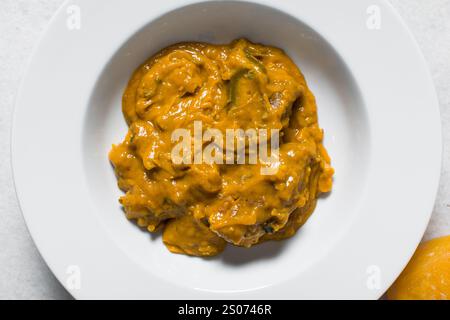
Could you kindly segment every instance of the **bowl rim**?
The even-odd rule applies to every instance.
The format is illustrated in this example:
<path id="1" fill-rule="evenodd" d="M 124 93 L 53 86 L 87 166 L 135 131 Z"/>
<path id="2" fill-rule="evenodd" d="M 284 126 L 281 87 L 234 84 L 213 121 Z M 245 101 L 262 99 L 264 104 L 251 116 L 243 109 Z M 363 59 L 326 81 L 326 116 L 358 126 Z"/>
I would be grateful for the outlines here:
<path id="1" fill-rule="evenodd" d="M 417 213 L 416 221 L 409 231 L 405 231 L 409 238 L 408 243 L 403 244 L 404 252 L 399 252 L 395 245 L 388 247 L 389 241 L 381 240 L 384 247 L 391 251 L 391 256 L 397 256 L 397 261 L 390 266 L 396 272 L 391 272 L 379 289 L 361 294 L 362 298 L 378 298 L 395 279 L 410 259 L 424 232 L 431 214 L 435 196 L 437 192 L 441 167 L 442 142 L 438 100 L 432 83 L 432 79 L 423 56 L 414 38 L 399 15 L 387 0 L 371 0 L 371 4 L 376 3 L 382 8 L 387 10 L 385 14 L 395 31 L 402 34 L 405 45 L 410 50 L 408 57 L 417 62 L 417 73 L 423 81 L 423 92 L 415 92 L 411 95 L 418 95 L 420 101 L 428 103 L 428 112 L 419 112 L 408 120 L 417 122 L 419 115 L 422 123 L 427 123 L 427 131 L 423 134 L 428 134 L 424 148 L 432 155 L 428 158 L 422 157 L 415 164 L 425 164 L 427 171 L 421 173 L 415 172 L 422 181 L 427 181 L 423 185 L 419 185 L 421 192 L 416 192 L 417 196 L 421 195 L 422 202 L 417 209 L 410 205 L 409 211 Z M 26 75 L 23 79 L 16 97 L 15 107 L 11 132 L 11 162 L 13 170 L 13 178 L 20 207 L 30 233 L 40 253 L 60 282 L 67 290 L 67 284 L 64 280 L 66 275 L 55 260 L 56 248 L 50 244 L 52 240 L 40 233 L 40 220 L 32 214 L 35 201 L 33 183 L 29 183 L 26 177 L 32 172 L 24 159 L 30 150 L 35 150 L 31 143 L 23 134 L 30 126 L 30 119 L 25 120 L 26 112 L 29 99 L 26 94 L 33 85 L 33 78 L 30 74 L 40 69 L 38 65 L 42 61 L 44 53 L 51 44 L 55 25 L 61 22 L 63 12 L 72 1 L 66 1 L 55 13 L 42 36 L 41 40 L 34 50 L 28 64 Z M 343 50 L 344 43 L 338 42 L 336 38 L 330 35 L 330 28 L 320 28 L 294 10 L 298 5 L 295 0 L 285 0 L 282 4 L 272 0 L 248 0 L 238 2 L 245 2 L 265 5 L 282 11 L 291 15 L 295 14 L 304 23 L 320 34 L 347 60 L 349 50 Z M 153 19 L 172 10 L 191 4 L 209 1 L 188 0 L 190 1 L 172 0 L 153 13 Z M 258 292 L 237 294 L 237 298 L 260 297 L 272 296 L 275 292 L 283 292 L 284 288 L 280 286 L 272 289 L 270 295 L 265 287 Z M 206 297 L 210 295 L 201 294 L 197 291 L 189 288 L 177 288 L 180 292 L 174 296 L 183 297 Z M 79 291 L 68 291 L 77 298 L 84 298 L 95 297 L 100 291 L 91 292 Z M 391 240 L 395 239 L 394 231 L 387 226 L 376 224 L 378 227 L 382 226 L 386 236 Z M 171 289 L 162 289 L 166 284 L 162 282 L 157 286 L 170 297 Z M 346 246 L 348 256 L 355 256 L 351 252 L 352 247 L 348 242 Z M 235 297 L 231 294 L 222 294 L 214 297 L 222 298 Z M 358 2 L 358 0 L 348 0 L 344 4 L 350 6 Z M 343 252 L 332 254 L 338 262 Z M 412 147 L 408 145 L 409 155 L 414 155 Z M 356 77 L 361 81 L 362 74 L 357 71 Z M 376 249 L 380 247 L 371 242 L 370 246 Z M 350 293 L 346 292 L 345 297 L 355 297 Z M 367 225 L 368 221 L 358 221 L 362 225 Z M 365 233 L 357 232 L 362 238 Z M 376 159 L 382 163 L 385 159 Z M 414 107 L 421 107 L 416 102 Z M 111 296 L 118 296 L 116 291 Z M 357 82 L 365 84 L 370 81 Z M 402 207 L 396 204 L 397 210 Z M 366 43 L 367 38 L 360 41 Z M 351 68 L 355 70 L 353 62 Z M 377 125 L 375 130 L 381 126 Z"/>

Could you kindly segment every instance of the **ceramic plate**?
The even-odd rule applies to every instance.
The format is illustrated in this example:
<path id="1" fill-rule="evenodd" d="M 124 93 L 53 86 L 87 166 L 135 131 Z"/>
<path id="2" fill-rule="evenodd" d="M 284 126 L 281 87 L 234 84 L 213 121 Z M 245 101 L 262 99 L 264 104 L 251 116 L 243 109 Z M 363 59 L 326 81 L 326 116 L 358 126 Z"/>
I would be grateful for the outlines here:
<path id="1" fill-rule="evenodd" d="M 379 0 L 192 1 L 105 0 L 68 2 L 57 12 L 33 56 L 17 100 L 12 141 L 13 167 L 18 197 L 28 228 L 42 255 L 57 278 L 75 298 L 202 299 L 294 299 L 339 298 L 373 299 L 381 296 L 403 269 L 420 241 L 431 214 L 438 183 L 441 159 L 441 136 L 438 104 L 430 76 L 418 47 L 399 17 L 387 2 Z M 152 237 L 125 219 L 118 200 L 121 193 L 107 155 L 112 143 L 119 143 L 127 130 L 121 111 L 121 95 L 132 72 L 147 58 L 165 46 L 181 41 L 202 41 L 224 44 L 239 37 L 283 48 L 298 64 L 317 98 L 320 125 L 325 131 L 325 144 L 336 172 L 332 194 L 319 200 L 315 213 L 295 237 L 287 241 L 265 243 L 248 250 L 229 246 L 222 255 L 214 259 L 201 259 L 168 253 L 159 236 Z"/>

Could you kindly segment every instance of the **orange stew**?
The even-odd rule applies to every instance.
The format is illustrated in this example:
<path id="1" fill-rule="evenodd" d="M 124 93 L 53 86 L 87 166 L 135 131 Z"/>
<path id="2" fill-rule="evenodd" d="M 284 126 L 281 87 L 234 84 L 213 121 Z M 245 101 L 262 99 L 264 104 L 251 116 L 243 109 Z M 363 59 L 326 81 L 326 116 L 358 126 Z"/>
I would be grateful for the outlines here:
<path id="1" fill-rule="evenodd" d="M 318 123 L 315 99 L 299 69 L 281 49 L 252 43 L 240 38 L 227 45 L 214 45 L 202 43 L 180 43 L 162 50 L 136 70 L 127 87 L 123 97 L 123 112 L 129 128 L 124 141 L 118 145 L 114 145 L 109 155 L 118 179 L 118 185 L 126 194 L 119 199 L 128 218 L 136 221 L 138 225 L 152 232 L 162 229 L 164 243 L 171 252 L 197 256 L 211 256 L 219 254 L 228 243 L 238 246 L 249 247 L 267 240 L 280 240 L 293 236 L 313 212 L 319 194 L 331 191 L 333 171 L 328 154 L 322 144 L 323 132 Z M 201 121 L 204 129 L 215 128 L 224 132 L 228 129 L 280 129 L 279 158 L 273 165 L 278 170 L 272 175 L 261 175 L 261 164 L 175 164 L 170 154 L 176 142 L 172 142 L 172 132 L 179 128 L 193 129 L 195 121 Z"/>

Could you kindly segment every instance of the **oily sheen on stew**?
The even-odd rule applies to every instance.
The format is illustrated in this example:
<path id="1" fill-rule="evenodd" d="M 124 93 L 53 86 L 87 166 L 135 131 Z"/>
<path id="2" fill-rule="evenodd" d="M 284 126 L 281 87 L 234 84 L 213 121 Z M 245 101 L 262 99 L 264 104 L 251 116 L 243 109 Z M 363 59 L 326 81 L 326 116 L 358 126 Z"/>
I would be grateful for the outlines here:
<path id="1" fill-rule="evenodd" d="M 334 171 L 330 164 L 330 159 L 323 145 L 323 130 L 319 127 L 315 99 L 299 69 L 283 51 L 277 48 L 252 43 L 244 39 L 238 39 L 227 45 L 215 45 L 203 43 L 180 43 L 167 48 L 152 57 L 135 71 L 123 95 L 123 112 L 129 128 L 123 142 L 113 147 L 109 155 L 118 179 L 118 185 L 126 194 L 119 198 L 127 217 L 150 232 L 162 230 L 164 243 L 171 252 L 197 256 L 213 256 L 222 252 L 227 244 L 249 247 L 268 240 L 280 240 L 293 236 L 313 212 L 319 195 L 331 191 Z M 275 165 L 276 173 L 272 175 L 261 175 L 261 163 L 253 164 L 175 164 L 170 154 L 173 148 L 172 132 L 180 127 L 193 131 L 195 121 L 201 121 L 204 130 L 214 128 L 224 132 L 228 129 L 278 129 L 280 133 L 279 157 Z"/>

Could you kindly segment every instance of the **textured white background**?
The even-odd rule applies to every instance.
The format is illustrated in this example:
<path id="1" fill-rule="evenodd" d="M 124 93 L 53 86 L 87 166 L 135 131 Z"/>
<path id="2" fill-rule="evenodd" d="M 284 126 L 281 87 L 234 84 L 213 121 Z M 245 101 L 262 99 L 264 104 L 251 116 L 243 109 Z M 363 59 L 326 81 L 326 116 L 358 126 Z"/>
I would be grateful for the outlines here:
<path id="1" fill-rule="evenodd" d="M 64 0 L 0 0 L 0 299 L 66 299 L 70 297 L 54 277 L 37 251 L 28 233 L 19 209 L 13 185 L 10 161 L 10 132 L 14 98 L 31 52 L 55 10 L 62 4 Z M 434 80 L 440 103 L 444 141 L 443 166 L 439 193 L 435 205 L 434 213 L 424 239 L 450 234 L 450 70 L 450 0 L 389 0 L 398 10 L 414 34 L 424 53 Z"/>

